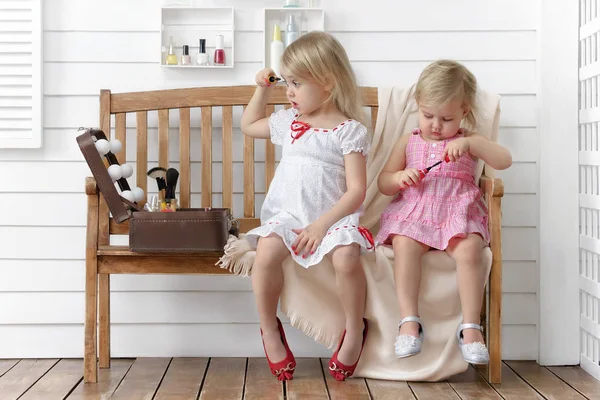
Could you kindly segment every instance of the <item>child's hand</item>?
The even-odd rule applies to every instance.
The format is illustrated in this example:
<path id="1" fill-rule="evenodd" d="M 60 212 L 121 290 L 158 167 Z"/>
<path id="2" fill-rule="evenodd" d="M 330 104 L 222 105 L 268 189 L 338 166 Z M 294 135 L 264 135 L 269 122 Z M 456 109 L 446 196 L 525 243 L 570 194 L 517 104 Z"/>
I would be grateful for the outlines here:
<path id="1" fill-rule="evenodd" d="M 403 189 L 418 183 L 424 176 L 422 172 L 417 169 L 413 168 L 409 168 L 402 171 L 398 171 L 398 179 L 399 189 Z"/>
<path id="2" fill-rule="evenodd" d="M 327 231 L 328 227 L 323 226 L 317 222 L 315 222 L 302 229 L 293 229 L 292 231 L 298 235 L 295 242 L 293 243 L 292 248 L 296 255 L 304 253 L 301 257 L 306 258 L 310 254 L 314 253 L 320 244 Z"/>
<path id="3" fill-rule="evenodd" d="M 446 147 L 442 155 L 442 159 L 448 162 L 452 161 L 453 162 L 457 161 L 461 157 L 465 154 L 469 152 L 470 148 L 469 142 L 467 138 L 459 138 L 450 142 Z"/>
<path id="4" fill-rule="evenodd" d="M 264 68 L 257 73 L 255 78 L 256 84 L 260 87 L 269 87 L 273 85 L 275 84 L 269 81 L 269 77 L 272 76 L 276 76 L 274 71 L 272 69 L 268 68 Z"/>

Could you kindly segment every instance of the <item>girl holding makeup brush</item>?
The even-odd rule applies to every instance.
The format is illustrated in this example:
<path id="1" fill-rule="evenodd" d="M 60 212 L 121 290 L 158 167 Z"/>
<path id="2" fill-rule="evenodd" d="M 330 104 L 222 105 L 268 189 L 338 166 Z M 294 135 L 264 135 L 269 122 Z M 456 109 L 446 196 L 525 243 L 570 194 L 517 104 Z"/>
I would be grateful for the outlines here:
<path id="1" fill-rule="evenodd" d="M 276 81 L 272 69 L 262 69 L 256 76 L 257 88 L 242 117 L 241 126 L 244 134 L 258 138 L 265 138 L 282 147 L 282 157 L 261 209 L 261 226 L 248 232 L 246 238 L 257 254 L 250 274 L 257 305 L 264 348 L 271 371 L 280 380 L 292 379 L 296 363 L 293 355 L 287 344 L 281 323 L 276 314 L 283 281 L 282 262 L 289 256 L 302 267 L 307 268 L 317 265 L 324 257 L 330 257 L 336 276 L 337 291 L 346 316 L 345 331 L 337 350 L 329 362 L 329 372 L 335 379 L 343 380 L 352 375 L 359 360 L 367 333 L 367 324 L 363 317 L 365 307 L 366 283 L 360 259 L 360 250 L 373 248 L 373 240 L 368 231 L 358 225 L 366 190 L 366 156 L 370 147 L 370 140 L 363 119 L 360 94 L 346 52 L 338 41 L 330 34 L 314 31 L 301 36 L 286 48 L 281 60 L 281 75 L 287 87 L 286 94 L 291 106 L 265 117 L 265 107 Z"/>
<path id="2" fill-rule="evenodd" d="M 489 354 L 484 344 L 479 320 L 485 284 L 485 272 L 482 268 L 483 248 L 489 245 L 488 212 L 481 192 L 474 179 L 479 158 L 496 170 L 507 169 L 512 163 L 512 157 L 507 149 L 481 135 L 462 128 L 463 124 L 472 130 L 475 126 L 477 82 L 471 72 L 459 63 L 448 60 L 441 60 L 431 64 L 422 72 L 416 85 L 415 98 L 418 108 L 418 128 L 399 139 L 378 179 L 379 190 L 385 195 L 396 196 L 383 213 L 376 243 L 393 246 L 395 262 L 394 275 L 400 311 L 400 321 L 394 350 L 399 359 L 420 353 L 424 335 L 424 328 L 418 312 L 418 301 L 421 273 L 421 256 L 430 249 L 444 250 L 455 260 L 457 268 L 457 277 L 463 320 L 457 331 L 458 342 L 464 359 L 472 364 L 488 364 Z M 436 161 L 440 164 L 427 171 Z"/>

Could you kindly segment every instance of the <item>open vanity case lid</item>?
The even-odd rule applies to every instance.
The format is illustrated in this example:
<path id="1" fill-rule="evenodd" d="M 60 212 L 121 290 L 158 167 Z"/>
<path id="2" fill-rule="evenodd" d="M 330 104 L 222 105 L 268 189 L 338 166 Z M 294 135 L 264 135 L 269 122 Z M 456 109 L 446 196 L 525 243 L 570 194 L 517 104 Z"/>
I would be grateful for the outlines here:
<path id="1" fill-rule="evenodd" d="M 104 197 L 114 219 L 118 224 L 130 218 L 132 210 L 140 211 L 141 207 L 136 203 L 128 200 L 119 194 L 104 162 L 95 144 L 97 140 L 108 140 L 104 132 L 98 129 L 89 128 L 76 138 L 77 142 L 84 157 L 95 179 L 100 192 Z M 126 179 L 122 177 L 116 181 L 122 191 L 131 189 Z M 109 162 L 109 165 L 119 164 L 115 155 L 109 151 L 105 157 Z"/>

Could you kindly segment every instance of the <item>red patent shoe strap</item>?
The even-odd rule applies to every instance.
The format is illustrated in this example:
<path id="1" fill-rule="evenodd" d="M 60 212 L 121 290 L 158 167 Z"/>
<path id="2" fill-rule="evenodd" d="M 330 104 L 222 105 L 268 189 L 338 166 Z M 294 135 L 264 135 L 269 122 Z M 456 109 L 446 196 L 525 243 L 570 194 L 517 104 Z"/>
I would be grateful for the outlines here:
<path id="1" fill-rule="evenodd" d="M 365 326 L 363 332 L 363 338 L 359 355 L 357 361 L 352 365 L 346 365 L 340 362 L 337 356 L 340 349 L 343 343 L 345 336 L 346 332 L 345 330 L 343 334 L 336 351 L 332 357 L 329 363 L 329 370 L 343 375 L 347 378 L 353 374 L 355 370 L 362 355 L 368 332 L 368 324 L 365 319 Z"/>

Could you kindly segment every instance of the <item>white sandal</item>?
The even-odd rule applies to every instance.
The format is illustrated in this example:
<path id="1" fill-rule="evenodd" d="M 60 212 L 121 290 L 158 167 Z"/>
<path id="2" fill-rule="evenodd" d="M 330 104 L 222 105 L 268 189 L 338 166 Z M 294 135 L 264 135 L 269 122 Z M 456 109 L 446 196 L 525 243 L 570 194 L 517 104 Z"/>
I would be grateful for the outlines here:
<path id="1" fill-rule="evenodd" d="M 421 319 L 415 316 L 409 316 L 404 318 L 399 322 L 398 329 L 406 322 L 415 322 L 419 324 L 419 338 L 412 335 L 404 334 L 396 336 L 395 347 L 395 353 L 398 359 L 416 355 L 420 353 L 424 337 L 424 332 Z"/>
<path id="2" fill-rule="evenodd" d="M 462 331 L 465 329 L 478 329 L 483 332 L 483 329 L 481 325 L 473 323 L 467 323 L 465 324 L 460 324 L 457 331 L 458 345 L 461 351 L 464 360 L 475 365 L 487 365 L 489 362 L 489 355 L 488 350 L 484 343 L 479 342 L 475 342 L 467 344 L 463 343 Z"/>

